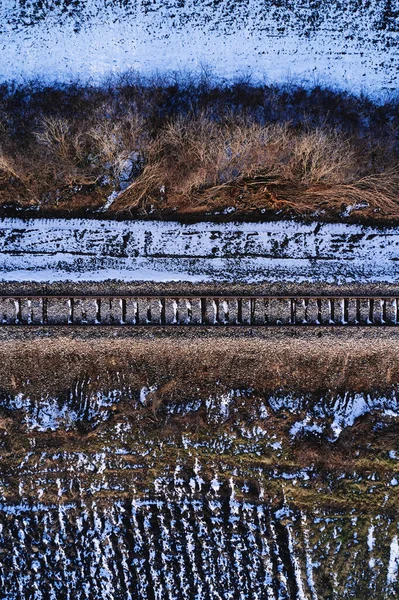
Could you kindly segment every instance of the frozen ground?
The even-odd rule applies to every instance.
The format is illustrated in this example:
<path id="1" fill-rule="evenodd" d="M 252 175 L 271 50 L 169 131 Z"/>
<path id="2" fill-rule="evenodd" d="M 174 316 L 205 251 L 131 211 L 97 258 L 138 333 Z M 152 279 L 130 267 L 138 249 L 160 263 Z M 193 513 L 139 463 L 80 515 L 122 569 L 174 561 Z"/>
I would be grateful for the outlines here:
<path id="1" fill-rule="evenodd" d="M 169 416 L 194 414 L 201 410 L 209 426 L 221 425 L 235 416 L 235 433 L 224 441 L 219 437 L 219 445 L 226 453 L 230 449 L 239 431 L 244 438 L 253 442 L 252 451 L 259 455 L 263 454 L 265 449 L 262 445 L 269 435 L 270 417 L 285 413 L 284 435 L 291 440 L 302 437 L 308 433 L 314 433 L 334 443 L 346 429 L 351 427 L 366 414 L 379 415 L 382 422 L 389 422 L 399 418 L 399 396 L 394 389 L 389 395 L 358 393 L 346 393 L 314 398 L 302 394 L 294 395 L 280 392 L 264 396 L 261 406 L 256 408 L 257 398 L 250 387 L 249 390 L 230 390 L 224 394 L 216 393 L 206 398 L 191 398 L 186 402 L 182 399 L 170 403 L 163 408 L 165 414 Z M 61 429 L 71 430 L 83 422 L 88 428 L 93 428 L 112 417 L 113 407 L 122 402 L 126 394 L 126 389 L 113 389 L 107 392 L 99 391 L 94 393 L 87 390 L 83 381 L 63 397 L 43 394 L 40 398 L 32 398 L 21 392 L 13 396 L 0 394 L 0 408 L 4 408 L 12 415 L 16 410 L 21 422 L 30 431 L 46 432 Z M 140 392 L 131 388 L 128 392 L 130 405 L 136 410 L 151 403 L 150 396 L 159 388 L 155 385 L 149 388 L 144 386 Z M 244 406 L 247 398 L 254 397 L 252 422 L 256 417 L 256 425 L 249 426 L 245 419 L 237 416 L 237 404 Z M 187 440 L 185 445 L 196 445 Z"/>
<path id="2" fill-rule="evenodd" d="M 380 448 L 374 432 L 390 425 L 399 404 L 394 393 L 389 399 L 351 393 L 317 400 L 283 393 L 267 396 L 236 389 L 206 397 L 178 398 L 165 404 L 166 414 L 159 410 L 157 424 L 149 420 L 152 388 L 120 389 L 104 395 L 92 394 L 88 377 L 63 398 L 41 399 L 38 405 L 21 395 L 5 414 L 24 412 L 26 429 L 10 430 L 14 451 L 3 429 L 0 441 L 5 467 L 0 474 L 0 581 L 4 598 L 42 600 L 49 598 L 181 600 L 201 599 L 308 600 L 335 598 L 370 598 L 381 600 L 397 597 L 399 569 L 397 502 L 399 473 L 396 437 Z M 286 440 L 290 422 L 307 413 L 309 422 L 306 433 L 317 437 L 331 421 L 333 409 L 342 417 L 341 428 L 353 427 L 352 437 L 374 443 L 369 454 L 359 452 L 326 468 L 290 453 L 293 440 Z M 78 421 L 99 428 L 86 437 L 56 436 L 55 428 L 72 430 Z M 390 415 L 380 414 L 375 427 L 357 432 L 355 420 L 378 407 Z M 322 453 L 324 462 L 328 442 L 324 437 Z M 318 428 L 309 420 L 318 419 Z"/>
<path id="3" fill-rule="evenodd" d="M 68 80 L 76 77 L 97 79 L 105 74 L 133 68 L 143 74 L 176 70 L 197 70 L 205 65 L 221 77 L 229 77 L 245 72 L 257 78 L 266 77 L 272 81 L 295 77 L 325 81 L 355 90 L 396 89 L 398 78 L 398 42 L 397 29 L 398 13 L 394 2 L 375 0 L 360 2 L 294 0 L 283 2 L 276 0 L 252 0 L 248 3 L 228 0 L 155 0 L 151 2 L 144 0 L 86 0 L 61 0 L 53 4 L 36 0 L 3 0 L 0 6 L 0 49 L 2 57 L 0 80 L 45 77 L 50 79 Z"/>
<path id="4" fill-rule="evenodd" d="M 0 222 L 0 281 L 29 281 L 44 282 L 67 281 L 103 281 L 114 279 L 121 281 L 233 282 L 254 283 L 262 282 L 357 283 L 399 283 L 399 228 L 383 229 L 344 224 L 303 224 L 285 221 L 269 223 L 221 224 L 203 223 L 185 225 L 174 222 L 116 222 L 110 221 L 41 219 L 31 220 L 5 219 Z"/>
<path id="5" fill-rule="evenodd" d="M 283 395 L 253 399 L 248 391 L 233 390 L 229 393 L 187 402 L 177 401 L 168 405 L 168 420 L 158 423 L 157 435 L 144 417 L 150 389 L 144 388 L 129 395 L 128 403 L 135 408 L 129 419 L 114 417 L 94 435 L 86 436 L 83 449 L 66 436 L 46 446 L 39 432 L 53 430 L 57 414 L 51 406 L 42 427 L 31 421 L 23 435 L 26 449 L 6 454 L 6 471 L 12 463 L 12 478 L 0 473 L 0 578 L 4 598 L 43 600 L 47 598 L 65 598 L 121 600 L 143 598 L 162 600 L 227 599 L 313 600 L 319 598 L 361 598 L 363 589 L 375 600 L 397 597 L 399 581 L 398 521 L 395 509 L 398 489 L 398 458 L 395 450 L 379 452 L 374 463 L 363 454 L 356 466 L 345 461 L 328 472 L 312 464 L 293 462 L 287 451 L 286 436 L 270 424 L 274 411 L 278 420 L 302 409 L 300 400 Z M 67 402 L 81 407 L 82 419 L 93 420 L 95 405 L 81 387 Z M 177 423 L 190 413 L 206 419 L 207 429 L 194 427 L 191 419 L 183 431 L 178 427 L 168 428 L 168 421 L 173 415 Z M 335 401 L 350 410 L 361 396 L 345 396 Z M 371 511 L 359 511 L 357 503 L 366 499 L 370 501 Z M 21 397 L 18 406 L 40 415 Z M 242 409 L 246 399 L 251 402 L 251 414 Z M 330 504 L 335 496 L 339 499 L 339 509 Z M 61 415 L 63 427 L 74 425 Z M 311 412 L 317 414 L 321 405 L 315 404 Z M 104 422 L 100 410 L 96 422 Z M 301 499 L 298 507 L 294 494 Z M 380 398 L 381 405 L 390 400 Z"/>
<path id="6" fill-rule="evenodd" d="M 123 600 L 127 599 L 186 600 L 195 599 L 242 600 L 314 600 L 326 598 L 361 598 L 364 590 L 374 599 L 395 598 L 398 590 L 398 553 L 397 520 L 378 515 L 373 518 L 332 515 L 316 509 L 316 514 L 285 505 L 282 509 L 275 510 L 267 503 L 236 502 L 233 489 L 229 497 L 219 495 L 217 484 L 207 494 L 197 497 L 177 474 L 172 494 L 167 481 L 161 480 L 156 500 L 139 501 L 135 497 L 117 501 L 107 508 L 82 500 L 62 504 L 62 497 L 50 507 L 42 504 L 1 505 L 0 510 L 0 543 L 6 554 L 0 566 L 0 577 L 6 598 L 15 600 L 24 597 L 40 600 L 47 598 L 61 598 Z M 368 550 L 366 534 L 372 528 L 375 548 Z M 68 495 L 68 490 L 60 488 L 60 496 Z M 68 595 L 60 595 L 60 589 L 68 591 Z"/>

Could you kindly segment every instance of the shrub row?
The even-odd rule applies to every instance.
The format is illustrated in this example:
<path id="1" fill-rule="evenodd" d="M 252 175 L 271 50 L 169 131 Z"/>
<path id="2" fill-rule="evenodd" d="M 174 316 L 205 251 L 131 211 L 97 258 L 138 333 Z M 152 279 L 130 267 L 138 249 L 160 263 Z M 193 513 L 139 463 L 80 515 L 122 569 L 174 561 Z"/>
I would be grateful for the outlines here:
<path id="1" fill-rule="evenodd" d="M 109 214 L 155 215 L 227 212 L 265 214 L 272 212 L 340 218 L 351 215 L 359 218 L 396 219 L 399 215 L 399 149 L 398 145 L 399 101 L 393 97 L 377 104 L 366 97 L 318 86 L 310 87 L 292 83 L 279 86 L 254 84 L 248 79 L 234 82 L 218 81 L 206 75 L 177 75 L 145 79 L 132 72 L 93 86 L 76 83 L 49 87 L 39 82 L 23 85 L 5 84 L 0 87 L 0 203 L 1 207 L 34 207 L 42 212 L 63 211 L 74 213 L 101 210 Z"/>

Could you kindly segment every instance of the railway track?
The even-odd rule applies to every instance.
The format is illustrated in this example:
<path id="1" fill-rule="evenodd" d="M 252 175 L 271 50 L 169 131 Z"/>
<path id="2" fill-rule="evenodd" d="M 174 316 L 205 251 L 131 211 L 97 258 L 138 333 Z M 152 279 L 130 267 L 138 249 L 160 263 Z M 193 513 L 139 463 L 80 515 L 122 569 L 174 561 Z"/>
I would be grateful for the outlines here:
<path id="1" fill-rule="evenodd" d="M 89 326 L 209 326 L 213 325 L 240 326 L 308 326 L 312 325 L 337 326 L 392 326 L 399 325 L 399 297 L 373 296 L 222 296 L 117 296 L 73 296 L 34 295 L 30 296 L 0 296 L 0 324 L 4 326 Z"/>

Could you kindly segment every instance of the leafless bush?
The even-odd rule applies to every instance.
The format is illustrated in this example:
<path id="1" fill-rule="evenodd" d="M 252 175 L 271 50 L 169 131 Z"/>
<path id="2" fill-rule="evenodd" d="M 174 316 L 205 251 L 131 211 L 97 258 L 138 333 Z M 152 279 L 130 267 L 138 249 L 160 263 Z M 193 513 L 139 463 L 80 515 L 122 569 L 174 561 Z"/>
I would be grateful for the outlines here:
<path id="1" fill-rule="evenodd" d="M 356 159 L 356 154 L 349 141 L 336 132 L 317 129 L 313 131 L 306 131 L 298 136 L 290 136 L 292 140 L 292 157 L 290 163 L 291 171 L 289 179 L 296 180 L 305 185 L 311 185 L 321 183 L 338 184 L 356 175 L 359 168 Z"/>
<path id="2" fill-rule="evenodd" d="M 23 174 L 20 174 L 18 168 L 10 156 L 9 156 L 0 148 L 0 183 L 4 184 L 12 178 L 16 180 L 20 180 L 23 176 Z"/>
<path id="3" fill-rule="evenodd" d="M 134 159 L 137 161 L 143 160 L 146 148 L 146 144 L 148 139 L 148 133 L 145 128 L 144 118 L 135 111 L 128 108 L 120 116 L 114 115 L 106 115 L 106 106 L 103 110 L 98 112 L 93 123 L 89 128 L 87 133 L 93 142 L 95 155 L 102 165 L 110 168 L 116 178 L 120 177 L 123 172 L 126 168 L 127 161 Z"/>
<path id="4" fill-rule="evenodd" d="M 55 158 L 62 160 L 67 160 L 76 146 L 77 141 L 72 134 L 70 123 L 66 119 L 49 117 L 43 119 L 40 125 L 40 129 L 34 134 L 39 145 L 45 146 Z"/>

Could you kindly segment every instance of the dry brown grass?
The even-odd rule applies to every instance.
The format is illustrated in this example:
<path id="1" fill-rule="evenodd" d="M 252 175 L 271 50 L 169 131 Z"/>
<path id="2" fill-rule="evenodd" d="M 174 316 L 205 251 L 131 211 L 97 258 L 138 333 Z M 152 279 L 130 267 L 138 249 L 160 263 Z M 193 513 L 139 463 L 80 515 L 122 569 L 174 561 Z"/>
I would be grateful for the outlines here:
<path id="1" fill-rule="evenodd" d="M 365 157 L 356 146 L 356 141 L 333 130 L 321 129 L 298 131 L 288 125 L 261 125 L 247 121 L 230 119 L 220 125 L 203 115 L 195 118 L 184 117 L 168 123 L 148 150 L 148 164 L 141 174 L 119 197 L 113 208 L 119 210 L 129 210 L 156 205 L 186 212 L 192 210 L 219 210 L 225 206 L 231 190 L 245 190 L 244 207 L 231 195 L 231 205 L 248 210 L 252 207 L 290 210 L 301 214 L 323 210 L 330 213 L 341 211 L 347 205 L 391 215 L 398 214 L 399 169 L 392 167 L 382 172 L 365 175 Z"/>
<path id="2" fill-rule="evenodd" d="M 17 125 L 24 133 L 12 131 L 4 118 L 0 125 L 0 205 L 12 202 L 23 206 L 35 202 L 42 210 L 63 209 L 77 211 L 82 207 L 97 209 L 105 204 L 110 193 L 115 191 L 118 196 L 109 208 L 109 214 L 121 213 L 134 215 L 219 212 L 229 207 L 242 214 L 280 212 L 287 214 L 314 215 L 341 218 L 349 205 L 358 217 L 389 219 L 399 219 L 399 153 L 397 149 L 397 128 L 387 125 L 381 132 L 345 121 L 330 123 L 319 116 L 317 120 L 303 117 L 300 123 L 284 117 L 272 123 L 260 117 L 255 111 L 230 109 L 228 98 L 223 100 L 226 105 L 198 110 L 165 108 L 162 104 L 166 89 L 155 87 L 131 98 L 119 98 L 104 92 L 92 106 L 80 99 L 73 114 L 42 109 L 37 119 Z M 342 96 L 343 107 L 348 99 Z"/>
<path id="3" fill-rule="evenodd" d="M 266 125 L 231 119 L 219 125 L 202 114 L 195 119 L 186 117 L 168 123 L 148 150 L 147 165 L 141 175 L 135 179 L 119 197 L 112 210 L 134 210 L 152 205 L 187 212 L 221 210 L 226 204 L 248 212 L 253 208 L 291 211 L 300 214 L 324 211 L 329 214 L 340 213 L 349 205 L 368 213 L 378 212 L 384 215 L 398 216 L 399 168 L 392 166 L 380 172 L 369 174 L 365 165 L 367 159 L 354 140 L 331 129 L 297 130 L 287 125 Z"/>

